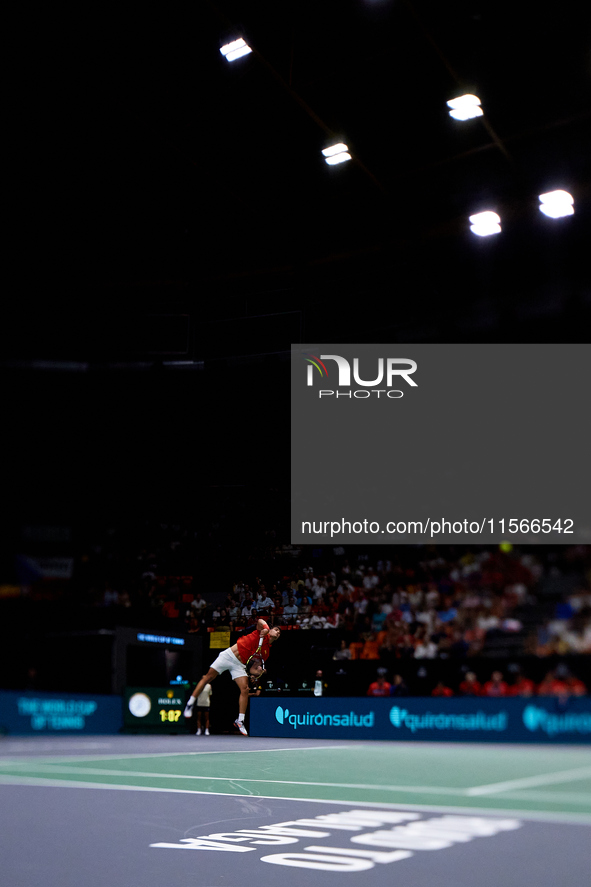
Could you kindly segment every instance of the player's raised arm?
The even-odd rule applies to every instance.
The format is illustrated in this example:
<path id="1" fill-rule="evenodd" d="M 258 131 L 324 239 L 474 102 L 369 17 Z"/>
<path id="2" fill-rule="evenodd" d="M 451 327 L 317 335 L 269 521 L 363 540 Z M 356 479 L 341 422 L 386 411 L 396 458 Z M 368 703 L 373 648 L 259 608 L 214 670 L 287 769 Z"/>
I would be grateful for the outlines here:
<path id="1" fill-rule="evenodd" d="M 259 632 L 261 638 L 265 636 L 265 635 L 269 633 L 269 627 L 266 621 L 260 618 L 259 618 L 257 622 L 257 629 Z"/>

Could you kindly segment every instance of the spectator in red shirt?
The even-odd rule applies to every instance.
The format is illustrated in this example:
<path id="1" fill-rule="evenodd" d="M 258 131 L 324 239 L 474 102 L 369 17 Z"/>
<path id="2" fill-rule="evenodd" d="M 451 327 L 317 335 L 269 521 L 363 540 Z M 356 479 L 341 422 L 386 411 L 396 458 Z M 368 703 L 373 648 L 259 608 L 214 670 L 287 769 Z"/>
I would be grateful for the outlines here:
<path id="1" fill-rule="evenodd" d="M 491 697 L 500 697 L 507 696 L 509 688 L 507 684 L 503 679 L 503 673 L 497 670 L 491 674 L 491 679 L 484 684 L 481 695 Z"/>
<path id="2" fill-rule="evenodd" d="M 178 606 L 175 600 L 171 598 L 165 601 L 162 607 L 162 613 L 164 617 L 172 619 L 177 619 L 179 616 L 179 611 Z"/>
<path id="3" fill-rule="evenodd" d="M 443 681 L 439 681 L 437 685 L 433 690 L 431 694 L 432 697 L 451 697 L 454 695 L 453 690 L 445 685 Z"/>
<path id="4" fill-rule="evenodd" d="M 369 685 L 366 695 L 376 697 L 385 697 L 390 696 L 391 684 L 386 681 L 386 669 L 380 668 L 377 673 L 378 675 L 377 680 Z"/>
<path id="5" fill-rule="evenodd" d="M 536 695 L 536 687 L 534 682 L 530 679 L 520 674 L 514 684 L 509 687 L 509 695 L 513 696 L 530 697 Z"/>
<path id="6" fill-rule="evenodd" d="M 471 671 L 466 673 L 464 681 L 460 683 L 459 688 L 460 694 L 464 696 L 478 696 L 482 695 L 482 687 L 475 673 Z"/>
<path id="7" fill-rule="evenodd" d="M 545 677 L 538 687 L 538 696 L 554 696 L 564 698 L 568 697 L 570 695 L 569 688 L 565 680 L 562 680 L 556 676 L 555 672 L 550 671 Z"/>
<path id="8" fill-rule="evenodd" d="M 576 696 L 583 696 L 587 695 L 587 688 L 584 682 L 574 676 L 570 676 L 566 681 L 569 688 L 570 694 Z"/>
<path id="9" fill-rule="evenodd" d="M 536 695 L 536 687 L 533 681 L 523 675 L 519 666 L 517 665 L 513 665 L 508 668 L 515 675 L 515 679 L 513 683 L 509 685 L 509 695 L 513 696 L 530 697 Z"/>
<path id="10" fill-rule="evenodd" d="M 562 698 L 567 698 L 572 695 L 577 696 L 581 696 L 586 695 L 587 689 L 584 683 L 577 678 L 571 675 L 567 667 L 563 665 L 559 665 L 555 670 L 548 673 L 538 688 L 538 695 L 543 696 L 556 696 Z"/>

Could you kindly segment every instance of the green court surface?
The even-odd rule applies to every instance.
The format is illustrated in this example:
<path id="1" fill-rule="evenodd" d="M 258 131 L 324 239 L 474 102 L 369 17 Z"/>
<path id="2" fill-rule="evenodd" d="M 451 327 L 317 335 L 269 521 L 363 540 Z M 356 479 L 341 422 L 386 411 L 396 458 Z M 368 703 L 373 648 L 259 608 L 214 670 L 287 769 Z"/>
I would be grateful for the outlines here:
<path id="1" fill-rule="evenodd" d="M 539 818 L 591 823 L 591 750 L 583 747 L 567 747 L 408 743 L 317 742 L 265 740 L 239 737 L 211 737 L 211 743 L 195 740 L 192 752 L 184 739 L 178 751 L 155 752 L 138 739 L 133 753 L 121 753 L 123 748 L 115 742 L 109 752 L 98 754 L 54 755 L 30 753 L 34 746 L 17 756 L 4 754 L 0 759 L 0 783 L 73 786 L 175 792 L 190 792 L 289 799 L 349 802 L 359 804 L 391 804 L 436 809 L 508 811 Z"/>

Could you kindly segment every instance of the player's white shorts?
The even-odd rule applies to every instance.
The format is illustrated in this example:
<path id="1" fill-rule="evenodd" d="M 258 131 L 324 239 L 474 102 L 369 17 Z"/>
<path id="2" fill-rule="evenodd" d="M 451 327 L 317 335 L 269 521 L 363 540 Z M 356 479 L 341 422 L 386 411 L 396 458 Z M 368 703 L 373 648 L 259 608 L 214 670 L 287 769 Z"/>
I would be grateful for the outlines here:
<path id="1" fill-rule="evenodd" d="M 220 674 L 229 670 L 232 678 L 235 679 L 241 676 L 247 676 L 246 667 L 235 655 L 229 647 L 221 653 L 211 665 L 210 667 Z"/>

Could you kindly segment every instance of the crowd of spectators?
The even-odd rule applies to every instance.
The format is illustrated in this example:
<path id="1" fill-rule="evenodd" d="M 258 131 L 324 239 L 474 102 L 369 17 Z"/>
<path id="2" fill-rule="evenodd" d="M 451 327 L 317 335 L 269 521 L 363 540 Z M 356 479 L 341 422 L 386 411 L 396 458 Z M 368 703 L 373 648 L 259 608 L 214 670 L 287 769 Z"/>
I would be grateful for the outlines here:
<path id="1" fill-rule="evenodd" d="M 261 556 L 256 560 L 243 559 L 231 578 L 228 565 L 211 547 L 203 551 L 203 535 L 193 526 L 162 522 L 124 530 L 103 528 L 93 539 L 87 540 L 76 557 L 72 600 L 125 619 L 126 624 L 145 624 L 148 617 L 178 631 L 206 634 L 214 630 L 240 632 L 253 627 L 260 616 L 290 631 L 334 633 L 334 660 L 371 661 L 396 675 L 403 670 L 396 663 L 427 660 L 476 661 L 493 644 L 511 643 L 511 654 L 542 657 L 591 654 L 591 547 L 587 546 L 394 546 L 382 549 L 369 547 L 369 553 L 358 547 L 300 548 L 278 543 L 276 533 L 268 527 L 262 535 Z M 547 578 L 576 576 L 563 595 L 551 599 L 551 613 L 540 590 Z M 504 686 L 489 674 L 477 691 L 489 696 L 490 686 Z M 436 692 L 466 694 L 465 688 L 443 686 Z M 527 692 L 542 694 L 544 682 Z M 516 693 L 514 675 L 506 692 Z"/>
<path id="2" fill-rule="evenodd" d="M 344 557 L 330 569 L 315 571 L 311 566 L 280 576 L 269 586 L 258 576 L 249 583 L 240 578 L 223 600 L 209 605 L 198 592 L 191 600 L 187 593 L 175 612 L 189 632 L 230 631 L 240 632 L 254 627 L 259 616 L 290 631 L 337 630 L 333 660 L 371 660 L 390 666 L 397 661 L 440 659 L 460 662 L 479 657 L 491 639 L 518 637 L 525 653 L 533 635 L 525 631 L 520 616 L 537 605 L 536 589 L 544 573 L 544 565 L 534 554 L 505 552 L 491 548 L 476 552 L 468 550 L 446 559 L 446 549 L 430 551 L 432 558 L 403 566 L 391 560 L 377 560 L 375 564 L 353 563 Z M 535 683 L 514 665 L 508 680 L 496 669 L 479 683 L 473 671 L 467 671 L 463 681 L 453 688 L 440 681 L 433 691 L 434 695 L 478 695 L 487 696 L 522 695 L 580 695 L 587 692 L 585 684 L 571 674 L 549 671 L 542 681 Z M 547 633 L 553 640 L 553 652 L 591 652 L 591 593 L 582 587 L 555 606 L 554 617 L 545 625 L 533 627 L 536 640 Z M 408 694 L 403 678 L 394 671 L 390 687 L 392 695 Z M 536 646 L 535 655 L 544 656 L 549 652 Z"/>
<path id="3" fill-rule="evenodd" d="M 528 651 L 539 657 L 555 655 L 584 654 L 591 654 L 591 592 L 588 588 L 580 586 L 576 588 L 562 600 L 555 605 L 553 615 L 536 627 L 534 632 L 528 640 Z"/>
<path id="4" fill-rule="evenodd" d="M 555 696 L 566 699 L 570 696 L 584 696 L 588 693 L 585 683 L 572 673 L 564 662 L 547 671 L 541 681 L 537 683 L 522 673 L 521 668 L 512 662 L 508 669 L 510 673 L 506 679 L 503 672 L 495 669 L 485 681 L 479 681 L 474 671 L 467 671 L 457 688 L 449 686 L 443 681 L 438 681 L 436 686 L 431 692 L 431 696 L 483 696 L 493 698 L 512 696 Z"/>
<path id="5" fill-rule="evenodd" d="M 493 670 L 487 679 L 481 682 L 474 671 L 466 671 L 455 687 L 442 680 L 438 681 L 430 693 L 431 697 L 487 697 L 491 698 L 506 697 L 557 697 L 564 699 L 574 696 L 585 696 L 588 691 L 585 683 L 572 673 L 564 663 L 559 664 L 556 668 L 548 670 L 541 681 L 537 683 L 522 673 L 521 668 L 512 662 L 508 669 L 510 673 L 505 680 L 505 674 L 497 669 Z M 376 680 L 370 683 L 367 690 L 367 696 L 408 696 L 412 695 L 402 676 L 398 674 L 393 674 L 392 683 L 388 679 L 388 670 L 382 667 L 377 670 Z"/>
<path id="6" fill-rule="evenodd" d="M 225 626 L 232 630 L 244 630 L 261 615 L 291 630 L 339 629 L 353 639 L 340 655 L 363 660 L 387 657 L 425 659 L 475 656 L 482 651 L 488 638 L 510 636 L 522 633 L 524 627 L 516 612 L 534 601 L 533 591 L 540 573 L 539 565 L 532 555 L 511 556 L 491 550 L 466 552 L 450 562 L 435 550 L 432 558 L 410 566 L 387 560 L 378 560 L 375 565 L 351 564 L 346 558 L 329 570 L 317 571 L 311 567 L 277 577 L 270 586 L 257 577 L 250 583 L 238 579 L 222 603 L 197 613 L 195 601 L 184 600 L 174 611 L 186 604 L 183 615 L 191 631 Z"/>
<path id="7" fill-rule="evenodd" d="M 523 617 L 539 602 L 536 591 L 541 580 L 555 568 L 543 545 L 523 551 L 502 551 L 497 547 L 470 548 L 417 546 L 406 550 L 403 558 L 394 547 L 391 559 L 358 554 L 348 558 L 344 548 L 335 548 L 316 565 L 309 549 L 291 549 L 286 560 L 284 546 L 270 548 L 256 575 L 224 582 L 225 588 L 210 579 L 204 581 L 193 557 L 196 533 L 184 526 L 163 524 L 131 546 L 129 538 L 114 545 L 115 531 L 107 531 L 103 539 L 88 547 L 80 559 L 77 577 L 96 606 L 149 609 L 184 625 L 188 631 L 202 631 L 220 626 L 239 631 L 254 623 L 260 614 L 292 630 L 339 629 L 352 639 L 348 647 L 351 659 L 378 659 L 385 656 L 423 659 L 478 656 L 492 639 L 521 638 L 526 652 L 541 657 L 554 654 L 591 653 L 591 554 L 587 546 L 564 550 L 563 561 L 578 564 L 582 582 L 554 606 L 554 612 L 533 626 L 524 624 Z"/>

